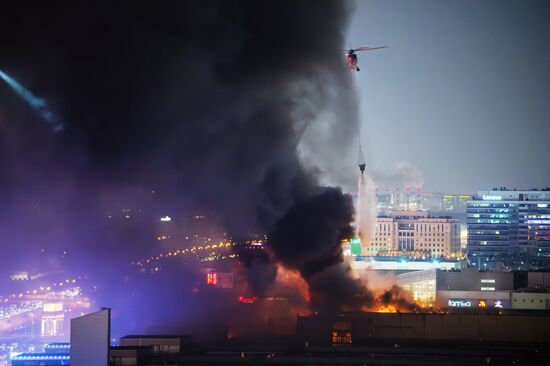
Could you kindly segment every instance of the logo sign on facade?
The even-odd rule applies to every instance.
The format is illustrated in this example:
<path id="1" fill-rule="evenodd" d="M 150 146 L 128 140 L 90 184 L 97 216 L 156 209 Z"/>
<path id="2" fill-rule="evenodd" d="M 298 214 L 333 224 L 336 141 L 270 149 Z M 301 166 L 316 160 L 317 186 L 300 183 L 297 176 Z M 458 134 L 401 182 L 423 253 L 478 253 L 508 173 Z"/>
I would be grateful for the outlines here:
<path id="1" fill-rule="evenodd" d="M 210 273 L 207 273 L 206 284 L 212 286 L 212 287 L 223 288 L 233 288 L 233 273 L 212 272 L 208 272 Z"/>
<path id="2" fill-rule="evenodd" d="M 506 300 L 501 300 L 479 299 L 448 299 L 448 307 L 459 308 L 504 308 L 509 306 L 509 302 Z"/>
<path id="3" fill-rule="evenodd" d="M 451 307 L 472 307 L 472 300 L 460 299 L 449 299 L 448 302 L 448 306 Z"/>

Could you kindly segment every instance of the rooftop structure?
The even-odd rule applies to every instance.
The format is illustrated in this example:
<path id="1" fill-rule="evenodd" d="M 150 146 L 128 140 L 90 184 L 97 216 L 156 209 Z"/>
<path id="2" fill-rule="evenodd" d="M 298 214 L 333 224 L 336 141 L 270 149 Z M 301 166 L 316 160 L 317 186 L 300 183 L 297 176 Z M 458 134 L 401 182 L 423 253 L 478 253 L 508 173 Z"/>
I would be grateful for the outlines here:
<path id="1" fill-rule="evenodd" d="M 12 358 L 12 366 L 55 366 L 70 365 L 70 358 L 69 354 L 51 353 L 24 353 L 19 355 Z"/>

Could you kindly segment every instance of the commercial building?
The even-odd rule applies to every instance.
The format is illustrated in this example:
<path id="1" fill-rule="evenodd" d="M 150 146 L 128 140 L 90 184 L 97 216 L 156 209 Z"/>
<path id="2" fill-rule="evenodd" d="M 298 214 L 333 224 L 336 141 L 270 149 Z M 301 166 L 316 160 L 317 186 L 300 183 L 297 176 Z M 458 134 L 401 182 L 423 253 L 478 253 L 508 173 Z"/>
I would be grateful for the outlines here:
<path id="1" fill-rule="evenodd" d="M 370 243 L 366 244 L 364 255 L 373 256 L 386 254 L 414 256 L 443 257 L 447 258 L 460 256 L 460 227 L 458 223 L 449 217 L 431 217 L 426 211 L 395 211 L 389 216 L 382 216 L 377 218 L 375 231 Z"/>
<path id="2" fill-rule="evenodd" d="M 513 289 L 526 287 L 528 283 L 526 273 L 500 272 L 481 272 L 470 268 L 459 271 L 444 271 L 436 269 L 411 272 L 398 275 L 397 280 L 399 285 L 412 294 L 414 300 L 424 306 L 435 306 L 440 308 L 475 307 L 497 306 L 510 307 L 510 293 Z"/>
<path id="3" fill-rule="evenodd" d="M 397 281 L 400 286 L 411 293 L 415 301 L 424 306 L 435 306 L 439 308 L 491 308 L 535 310 L 550 310 L 550 273 L 532 272 L 503 272 L 481 271 L 470 268 L 459 271 L 455 270 L 449 271 L 434 269 L 404 273 L 397 276 Z"/>
<path id="4" fill-rule="evenodd" d="M 518 269 L 542 269 L 550 256 L 550 189 L 523 191 L 509 190 L 502 188 L 497 190 L 487 191 L 480 191 L 473 201 L 468 202 L 467 215 L 468 239 L 468 258 L 472 266 L 481 269 L 507 268 Z"/>

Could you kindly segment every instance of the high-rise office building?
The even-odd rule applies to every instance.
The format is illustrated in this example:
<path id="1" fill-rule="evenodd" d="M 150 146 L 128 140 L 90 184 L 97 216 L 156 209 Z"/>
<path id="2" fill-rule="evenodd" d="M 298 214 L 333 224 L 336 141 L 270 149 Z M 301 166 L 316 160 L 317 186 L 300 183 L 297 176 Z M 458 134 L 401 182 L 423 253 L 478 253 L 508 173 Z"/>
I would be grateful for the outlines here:
<path id="1" fill-rule="evenodd" d="M 472 266 L 482 269 L 491 269 L 499 267 L 511 267 L 512 258 L 538 258 L 550 257 L 550 189 L 523 191 L 501 188 L 490 191 L 480 191 L 473 201 L 468 202 L 467 211 L 468 239 L 468 257 Z M 519 265 L 528 264 L 521 260 Z"/>

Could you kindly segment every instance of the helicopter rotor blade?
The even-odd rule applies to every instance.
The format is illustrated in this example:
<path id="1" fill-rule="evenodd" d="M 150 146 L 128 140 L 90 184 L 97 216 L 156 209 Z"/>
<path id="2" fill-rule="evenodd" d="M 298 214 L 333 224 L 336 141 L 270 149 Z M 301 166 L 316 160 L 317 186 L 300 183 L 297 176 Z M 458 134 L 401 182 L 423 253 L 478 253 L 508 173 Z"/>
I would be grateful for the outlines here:
<path id="1" fill-rule="evenodd" d="M 371 47 L 367 46 L 363 46 L 354 50 L 355 51 L 366 51 L 379 49 L 386 48 L 389 46 L 387 46 Z"/>

